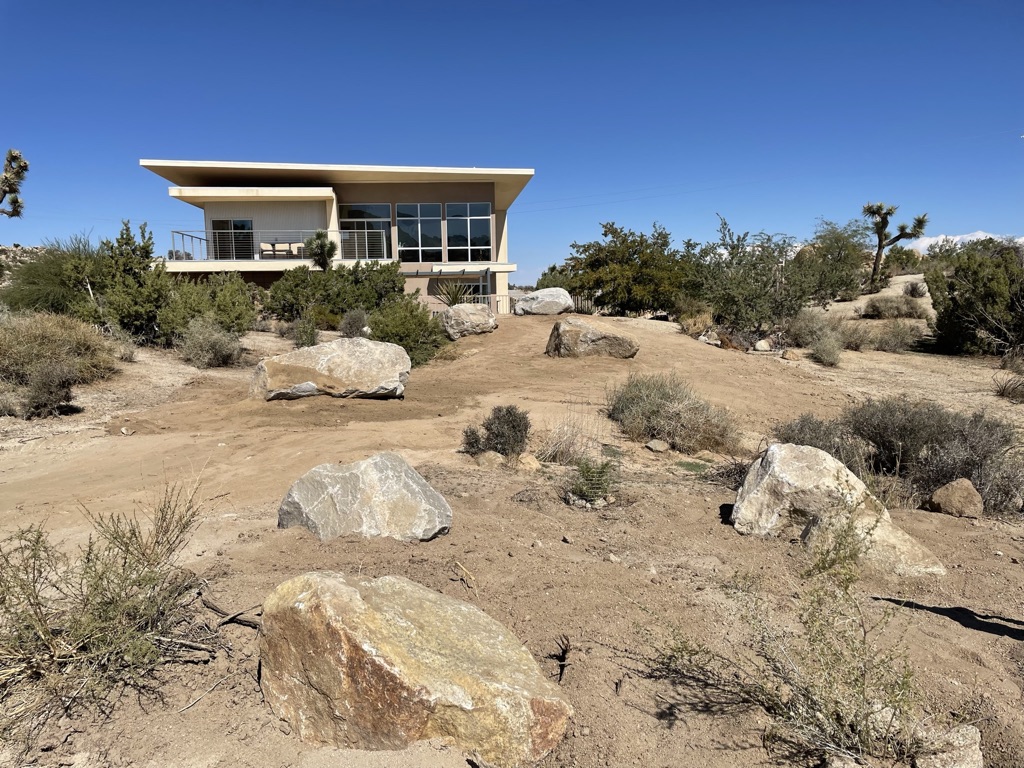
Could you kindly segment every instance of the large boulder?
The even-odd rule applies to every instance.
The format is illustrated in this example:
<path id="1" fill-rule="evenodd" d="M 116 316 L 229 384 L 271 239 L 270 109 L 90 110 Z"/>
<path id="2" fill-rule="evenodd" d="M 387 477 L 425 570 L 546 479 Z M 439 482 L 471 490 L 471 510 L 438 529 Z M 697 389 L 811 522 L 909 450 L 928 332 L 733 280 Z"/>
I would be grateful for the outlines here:
<path id="1" fill-rule="evenodd" d="M 467 303 L 459 303 L 446 308 L 441 315 L 440 321 L 448 337 L 453 341 L 464 336 L 477 334 L 492 333 L 497 327 L 497 320 L 495 315 L 487 304 Z"/>
<path id="2" fill-rule="evenodd" d="M 264 602 L 260 641 L 261 687 L 268 704 L 305 742 L 361 749 L 396 750 L 417 741 L 438 738 L 451 741 L 480 764 L 508 768 L 532 765 L 546 755 L 563 736 L 573 711 L 561 697 L 559 688 L 544 676 L 532 656 L 507 629 L 474 606 L 440 594 L 401 577 L 361 578 L 330 572 L 312 572 L 292 579 L 278 586 Z"/>
<path id="3" fill-rule="evenodd" d="M 403 395 L 411 367 L 411 361 L 405 349 L 399 345 L 362 338 L 341 338 L 333 341 L 300 349 L 264 360 L 257 366 L 250 389 L 250 395 L 268 400 L 293 399 L 321 395 L 343 398 L 395 398 Z"/>
<path id="4" fill-rule="evenodd" d="M 813 550 L 829 545 L 847 529 L 860 539 L 864 548 L 864 559 L 887 571 L 900 575 L 944 575 L 945 569 L 932 553 L 895 525 L 886 509 L 848 468 L 829 454 L 816 448 L 789 444 L 773 444 L 752 465 L 738 494 L 731 517 L 734 526 L 741 534 L 769 535 L 785 525 L 794 523 L 802 527 L 801 539 Z"/>
<path id="5" fill-rule="evenodd" d="M 984 503 L 980 494 L 969 479 L 961 478 L 944 485 L 933 492 L 925 505 L 928 510 L 958 517 L 982 517 L 984 512 Z"/>
<path id="6" fill-rule="evenodd" d="M 527 294 L 517 299 L 514 310 L 515 315 L 556 315 L 573 311 L 574 303 L 569 293 L 564 288 L 545 288 Z"/>
<path id="7" fill-rule="evenodd" d="M 378 453 L 365 460 L 345 465 L 323 464 L 313 468 L 293 484 L 282 501 L 278 513 L 278 528 L 303 525 L 323 541 L 352 533 L 368 537 L 388 537 L 406 541 L 427 540 L 448 532 L 452 521 L 452 510 L 444 498 L 397 453 Z"/>
<path id="8" fill-rule="evenodd" d="M 633 358 L 639 350 L 639 346 L 635 340 L 629 336 L 612 333 L 576 318 L 567 318 L 556 321 L 553 327 L 547 343 L 546 354 L 553 357 L 569 357 L 608 356 L 623 359 Z"/>

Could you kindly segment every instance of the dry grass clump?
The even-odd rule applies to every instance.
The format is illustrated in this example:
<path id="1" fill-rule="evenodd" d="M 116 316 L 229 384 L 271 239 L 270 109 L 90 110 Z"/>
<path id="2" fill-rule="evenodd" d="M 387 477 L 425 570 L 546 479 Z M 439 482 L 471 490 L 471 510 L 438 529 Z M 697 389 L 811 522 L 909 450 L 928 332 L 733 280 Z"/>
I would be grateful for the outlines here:
<path id="1" fill-rule="evenodd" d="M 998 396 L 1006 398 L 1016 403 L 1020 403 L 1024 402 L 1024 376 L 1017 373 L 1005 374 L 1001 376 L 997 375 L 994 379 L 995 385 L 995 391 Z"/>
<path id="2" fill-rule="evenodd" d="M 675 315 L 681 331 L 688 336 L 695 337 L 699 336 L 714 326 L 714 319 L 711 306 L 705 302 L 688 296 L 683 296 L 677 300 L 675 308 Z"/>
<path id="3" fill-rule="evenodd" d="M 698 396 L 674 374 L 630 374 L 625 383 L 608 391 L 607 406 L 609 417 L 618 424 L 628 439 L 644 442 L 653 439 L 662 439 L 676 450 L 687 453 L 706 449 L 730 451 L 738 442 L 735 424 L 727 411 L 712 405 Z"/>
<path id="4" fill-rule="evenodd" d="M 107 378 L 117 370 L 118 349 L 116 345 L 93 326 L 67 316 L 44 313 L 10 313 L 0 319 L 0 408 L 9 415 L 31 418 L 51 416 L 60 412 L 72 400 L 71 387 Z"/>
<path id="5" fill-rule="evenodd" d="M 925 298 L 928 294 L 927 283 L 920 280 L 907 282 L 903 287 L 903 292 L 905 296 L 916 299 Z"/>
<path id="6" fill-rule="evenodd" d="M 241 357 L 243 350 L 238 336 L 224 329 L 211 317 L 201 317 L 192 319 L 185 330 L 176 341 L 177 350 L 184 361 L 198 368 L 203 369 L 234 365 Z"/>
<path id="7" fill-rule="evenodd" d="M 840 349 L 859 351 L 870 344 L 871 336 L 869 329 L 855 321 L 846 321 L 837 315 L 828 315 L 804 308 L 786 324 L 784 331 L 789 341 L 799 347 L 813 349 L 824 337 L 831 340 L 825 344 L 838 344 Z"/>
<path id="8" fill-rule="evenodd" d="M 826 333 L 819 336 L 815 339 L 811 346 L 811 357 L 820 364 L 826 367 L 835 367 L 839 365 L 841 354 L 843 347 L 842 339 L 836 335 Z"/>
<path id="9" fill-rule="evenodd" d="M 770 721 L 763 740 L 771 752 L 790 760 L 839 756 L 860 760 L 868 758 L 907 760 L 923 751 L 918 697 L 904 647 L 892 627 L 894 612 L 864 598 L 856 591 L 856 563 L 863 550 L 862 539 L 851 523 L 837 532 L 791 590 L 799 594 L 799 627 L 779 627 L 761 584 L 751 577 L 731 585 L 747 638 L 720 649 L 679 635 L 649 662 L 649 675 L 672 684 L 676 696 L 667 701 L 664 717 L 678 717 L 681 709 L 720 714 L 756 707 L 764 711 Z"/>
<path id="10" fill-rule="evenodd" d="M 902 320 L 895 319 L 886 321 L 883 325 L 874 332 L 872 339 L 872 346 L 878 351 L 899 354 L 906 352 L 916 344 L 921 337 L 922 333 L 917 327 Z"/>
<path id="11" fill-rule="evenodd" d="M 870 299 L 866 304 L 863 311 L 863 316 L 867 318 L 886 319 L 908 318 L 913 319 L 927 319 L 928 314 L 925 308 L 907 294 L 892 296 L 877 296 Z"/>
<path id="12" fill-rule="evenodd" d="M 1015 429 L 1009 422 L 978 411 L 969 415 L 955 412 L 935 403 L 912 401 L 904 397 L 889 397 L 866 402 L 846 410 L 837 420 L 821 420 L 809 414 L 775 428 L 774 437 L 782 442 L 813 446 L 827 452 L 843 463 L 872 489 L 917 505 L 941 486 L 960 478 L 970 479 L 981 495 L 988 515 L 1010 515 L 1020 513 L 1020 497 L 1024 494 L 1024 464 Z"/>
<path id="13" fill-rule="evenodd" d="M 152 688 L 152 674 L 160 665 L 178 660 L 196 660 L 194 654 L 213 655 L 207 644 L 213 633 L 193 622 L 198 577 L 175 563 L 199 520 L 200 510 L 193 490 L 170 486 L 152 508 L 142 511 L 149 522 L 145 526 L 137 517 L 89 515 L 95 534 L 75 555 L 65 554 L 39 525 L 20 529 L 0 543 L 0 733 L 28 736 L 52 715 L 69 713 L 83 706 L 105 709 L 108 693 L 126 686 L 144 692 Z"/>
<path id="14" fill-rule="evenodd" d="M 598 446 L 595 427 L 588 418 L 570 412 L 543 435 L 535 452 L 537 459 L 543 462 L 551 462 L 566 466 L 575 466 L 587 456 L 593 453 Z"/>

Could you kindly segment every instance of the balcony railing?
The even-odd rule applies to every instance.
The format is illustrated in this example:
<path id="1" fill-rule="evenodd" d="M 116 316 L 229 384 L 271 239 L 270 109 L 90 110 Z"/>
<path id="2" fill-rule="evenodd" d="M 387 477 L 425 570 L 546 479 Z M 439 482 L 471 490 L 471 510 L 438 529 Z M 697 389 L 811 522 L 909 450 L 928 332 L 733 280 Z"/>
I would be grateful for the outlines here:
<path id="1" fill-rule="evenodd" d="M 505 294 L 495 295 L 479 294 L 477 295 L 467 295 L 462 299 L 462 303 L 486 304 L 496 314 L 511 314 L 515 305 L 515 298 Z M 449 306 L 437 296 L 426 296 L 420 295 L 421 299 L 427 306 L 433 315 L 439 315 Z"/>
<path id="2" fill-rule="evenodd" d="M 315 234 L 315 230 L 240 230 L 232 231 L 207 230 L 203 231 L 172 231 L 172 247 L 166 258 L 172 260 L 191 260 L 195 261 L 301 259 L 308 259 L 305 242 Z M 339 245 L 334 258 L 346 260 L 385 260 L 389 258 L 388 233 L 381 231 L 328 230 L 328 238 Z"/>

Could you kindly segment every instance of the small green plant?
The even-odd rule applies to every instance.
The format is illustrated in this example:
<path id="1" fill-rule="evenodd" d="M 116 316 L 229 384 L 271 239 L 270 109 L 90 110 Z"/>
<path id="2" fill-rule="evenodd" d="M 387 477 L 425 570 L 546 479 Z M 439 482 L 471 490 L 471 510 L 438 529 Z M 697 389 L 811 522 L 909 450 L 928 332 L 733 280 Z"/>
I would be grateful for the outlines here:
<path id="1" fill-rule="evenodd" d="M 687 454 L 704 449 L 717 450 L 730 450 L 737 441 L 736 429 L 728 412 L 716 407 L 699 397 L 683 382 L 673 374 L 630 374 L 626 382 L 609 390 L 607 396 L 608 416 L 619 425 L 625 435 L 631 440 L 643 442 L 653 439 L 665 440 L 674 449 Z"/>
<path id="2" fill-rule="evenodd" d="M 608 496 L 612 488 L 617 464 L 613 460 L 595 461 L 584 458 L 576 464 L 576 475 L 572 485 L 569 490 L 571 494 L 588 502 L 595 502 Z"/>
<path id="3" fill-rule="evenodd" d="M 81 707 L 101 704 L 110 692 L 125 687 L 145 693 L 153 687 L 153 674 L 159 666 L 203 653 L 211 658 L 214 633 L 193 620 L 198 577 L 177 565 L 177 557 L 201 519 L 195 490 L 171 485 L 153 505 L 136 516 L 87 514 L 95 532 L 75 556 L 65 554 L 39 525 L 20 529 L 0 543 L 0 732 L 37 727 L 50 716 L 74 712 Z"/>
<path id="4" fill-rule="evenodd" d="M 525 452 L 531 428 L 531 424 L 528 413 L 515 406 L 496 406 L 482 423 L 483 432 L 473 426 L 466 427 L 463 434 L 463 450 L 471 455 L 477 455 L 486 451 L 493 451 L 513 460 Z"/>
<path id="5" fill-rule="evenodd" d="M 314 346 L 319 343 L 319 331 L 316 320 L 315 313 L 310 313 L 300 317 L 295 322 L 291 330 L 292 336 L 296 347 L 300 348 Z"/>
<path id="6" fill-rule="evenodd" d="M 450 307 L 464 302 L 470 295 L 468 285 L 450 280 L 444 280 L 439 283 L 437 290 L 437 298 L 446 306 Z"/>
<path id="7" fill-rule="evenodd" d="M 927 319 L 927 313 L 923 306 L 915 301 L 907 294 L 892 296 L 877 296 L 872 298 L 865 304 L 863 316 L 867 318 L 888 319 L 908 318 L 913 319 Z"/>
<path id="8" fill-rule="evenodd" d="M 823 366 L 828 367 L 835 367 L 839 365 L 843 346 L 842 340 L 839 336 L 827 333 L 819 336 L 815 339 L 811 346 L 811 358 Z"/>
<path id="9" fill-rule="evenodd" d="M 307 239 L 304 244 L 307 258 L 311 259 L 314 265 L 323 272 L 327 272 L 331 270 L 333 262 L 338 246 L 337 242 L 330 240 L 326 231 L 322 230 L 317 230 L 314 235 Z"/>
<path id="10" fill-rule="evenodd" d="M 178 351 L 184 361 L 201 369 L 234 365 L 241 357 L 243 351 L 238 336 L 225 330 L 210 316 L 193 319 L 179 338 L 177 344 Z"/>

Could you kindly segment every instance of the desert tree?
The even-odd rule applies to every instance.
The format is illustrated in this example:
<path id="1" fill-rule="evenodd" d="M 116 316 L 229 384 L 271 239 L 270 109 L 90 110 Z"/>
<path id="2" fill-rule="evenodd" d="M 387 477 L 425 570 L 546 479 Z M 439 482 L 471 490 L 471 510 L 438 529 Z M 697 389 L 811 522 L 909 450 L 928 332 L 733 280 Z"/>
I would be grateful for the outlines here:
<path id="1" fill-rule="evenodd" d="M 860 220 L 853 220 L 844 225 L 820 218 L 812 240 L 797 252 L 793 265 L 806 276 L 811 301 L 825 310 L 838 297 L 848 300 L 857 296 L 860 291 L 861 275 L 869 252 L 868 229 L 867 224 Z"/>
<path id="2" fill-rule="evenodd" d="M 326 230 L 317 230 L 313 236 L 308 239 L 304 243 L 308 256 L 316 267 L 324 272 L 328 272 L 331 268 L 338 247 L 337 243 L 329 239 Z"/>
<path id="3" fill-rule="evenodd" d="M 862 211 L 864 217 L 868 219 L 877 241 L 870 282 L 872 288 L 877 287 L 880 270 L 885 249 L 902 240 L 919 237 L 923 235 L 928 222 L 927 213 L 916 217 L 911 225 L 899 224 L 895 236 L 889 229 L 890 218 L 895 215 L 898 207 L 879 202 L 866 204 Z"/>
<path id="4" fill-rule="evenodd" d="M 29 164 L 18 150 L 9 149 L 4 163 L 3 173 L 0 177 L 0 205 L 6 200 L 9 208 L 0 207 L 0 213 L 11 218 L 21 217 L 23 212 L 23 203 L 19 194 L 21 185 L 29 168 Z"/>

